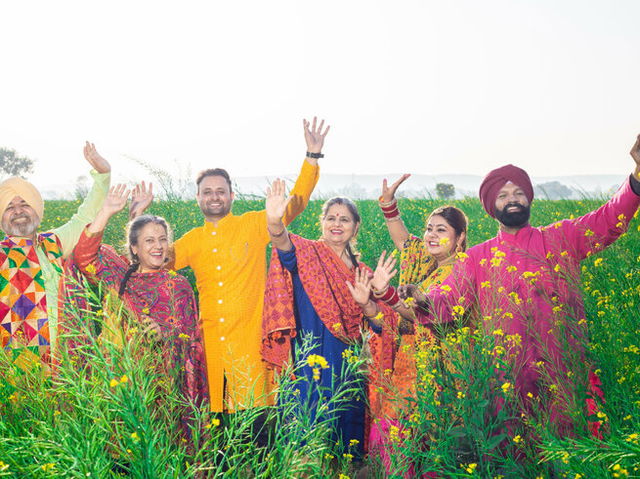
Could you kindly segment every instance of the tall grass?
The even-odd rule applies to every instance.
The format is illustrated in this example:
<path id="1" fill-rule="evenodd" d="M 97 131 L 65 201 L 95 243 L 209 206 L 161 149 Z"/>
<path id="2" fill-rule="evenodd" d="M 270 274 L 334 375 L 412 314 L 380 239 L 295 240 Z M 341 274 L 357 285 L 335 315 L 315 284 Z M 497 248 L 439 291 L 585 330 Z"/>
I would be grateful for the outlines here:
<path id="1" fill-rule="evenodd" d="M 230 417 L 226 426 L 208 413 L 188 403 L 167 379 L 155 373 L 158 359 L 144 337 L 118 348 L 98 339 L 95 326 L 104 322 L 100 297 L 92 297 L 90 310 L 78 312 L 77 336 L 84 338 L 78 349 L 66 353 L 55 380 L 45 380 L 36 374 L 22 374 L 14 387 L 2 390 L 0 432 L 0 476 L 12 477 L 152 477 L 354 477 L 355 473 L 350 456 L 331 442 L 330 421 L 312 421 L 313 415 L 290 397 L 286 383 L 281 387 L 280 408 L 244 410 Z M 603 422 L 604 440 L 591 439 L 579 403 L 572 406 L 578 425 L 574 437 L 563 437 L 541 411 L 532 411 L 530 419 L 520 417 L 522 408 L 511 386 L 515 382 L 507 358 L 496 353 L 497 336 L 478 323 L 462 322 L 440 333 L 439 349 L 417 346 L 418 379 L 414 398 L 395 398 L 408 404 L 399 429 L 393 431 L 392 476 L 401 477 L 411 463 L 416 471 L 437 473 L 441 477 L 568 477 L 640 477 L 640 314 L 640 252 L 638 225 L 634 219 L 628 232 L 606 251 L 583 261 L 582 284 L 589 335 L 586 339 L 586 362 L 593 365 L 600 377 L 606 400 L 595 420 Z M 357 244 L 365 263 L 373 266 L 381 251 L 394 249 L 376 203 L 361 200 L 358 204 L 363 221 Z M 535 226 L 586 213 L 602 203 L 598 200 L 534 202 L 532 222 Z M 177 238 L 203 221 L 195 202 L 176 201 L 155 203 L 150 211 L 169 219 Z M 496 222 L 484 214 L 477 199 L 454 201 L 470 218 L 469 242 L 472 246 L 493 236 L 497 230 Z M 400 200 L 400 209 L 410 232 L 421 236 L 426 215 L 441 202 L 434 200 Z M 271 450 L 257 450 L 252 441 L 251 423 L 263 412 L 276 427 Z M 291 230 L 308 238 L 319 237 L 320 202 L 313 202 L 293 224 Z M 47 217 L 54 226 L 70 216 L 76 207 L 74 202 L 48 202 Z M 120 214 L 110 225 L 104 241 L 117 245 L 122 242 L 125 216 Z M 261 201 L 236 201 L 234 213 L 263 208 Z M 190 434 L 185 435 L 178 417 L 186 411 L 191 415 Z M 370 477 L 383 477 L 382 467 L 373 459 L 368 462 Z M 359 358 L 349 366 L 354 374 L 364 360 Z M 345 391 L 358 387 L 347 381 Z"/>
<path id="2" fill-rule="evenodd" d="M 333 436 L 333 416 L 325 411 L 342 409 L 351 395 L 362 389 L 363 377 L 359 345 L 354 343 L 350 358 L 336 374 L 336 389 L 319 406 L 294 394 L 296 382 L 308 380 L 298 373 L 313 345 L 312 338 L 305 338 L 298 362 L 283 371 L 280 385 L 278 407 L 251 407 L 223 417 L 209 412 L 207 403 L 199 407 L 181 394 L 179 384 L 182 370 L 167 371 L 162 368 L 163 341 L 149 333 L 145 333 L 123 306 L 113 301 L 106 309 L 101 290 L 95 291 L 85 284 L 83 293 L 65 307 L 65 327 L 58 350 L 59 360 L 52 377 L 45 376 L 39 368 L 20 369 L 0 350 L 0 459 L 0 477 L 35 477 L 102 478 L 115 477 L 160 478 L 245 477 L 318 477 L 338 471 L 351 472 L 353 455 L 349 445 L 337 445 Z M 257 432 L 255 427 L 258 417 L 265 417 L 272 435 L 269 447 L 257 448 L 254 443 Z"/>

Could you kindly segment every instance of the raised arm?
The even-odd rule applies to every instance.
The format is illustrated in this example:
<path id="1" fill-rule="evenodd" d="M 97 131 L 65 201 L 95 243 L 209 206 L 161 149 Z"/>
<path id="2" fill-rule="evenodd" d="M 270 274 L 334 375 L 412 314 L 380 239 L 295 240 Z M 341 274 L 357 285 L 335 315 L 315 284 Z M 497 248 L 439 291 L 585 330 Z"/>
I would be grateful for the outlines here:
<path id="1" fill-rule="evenodd" d="M 265 204 L 265 208 L 267 220 L 267 229 L 273 246 L 279 250 L 284 251 L 291 251 L 293 246 L 291 242 L 286 228 L 282 219 L 287 207 L 292 200 L 292 196 L 286 197 L 285 190 L 285 182 L 277 178 L 267 190 Z"/>
<path id="2" fill-rule="evenodd" d="M 62 246 L 64 257 L 67 257 L 73 250 L 86 224 L 93 220 L 109 190 L 110 176 L 111 168 L 109 162 L 98 153 L 93 143 L 86 142 L 84 149 L 84 158 L 90 164 L 94 171 L 91 172 L 94 181 L 93 185 L 87 196 L 76 212 L 67 223 L 53 230 L 53 231 L 60 239 Z"/>
<path id="3" fill-rule="evenodd" d="M 410 174 L 404 174 L 389 187 L 386 177 L 383 181 L 382 190 L 379 200 L 379 204 L 382 210 L 389 233 L 394 244 L 398 250 L 402 250 L 403 246 L 410 235 L 403 221 L 397 208 L 397 202 L 395 195 L 398 188 L 404 181 L 410 177 Z"/>
<path id="4" fill-rule="evenodd" d="M 633 174 L 634 178 L 640 181 L 640 133 L 637 137 L 636 141 L 631 150 L 630 153 L 635 163 L 635 168 Z"/>
<path id="5" fill-rule="evenodd" d="M 92 223 L 83 231 L 74 249 L 73 260 L 78 267 L 92 282 L 101 268 L 98 261 L 98 255 L 102 239 L 102 234 L 110 218 L 123 209 L 126 203 L 129 192 L 124 184 L 120 184 L 110 188 L 109 192 L 103 203 L 103 206 Z"/>
<path id="6" fill-rule="evenodd" d="M 319 175 L 318 159 L 323 157 L 322 151 L 325 138 L 331 126 L 324 127 L 324 121 L 323 119 L 318 126 L 316 117 L 314 117 L 312 122 L 303 119 L 304 135 L 307 149 L 306 158 L 295 184 L 290 193 L 293 198 L 289 203 L 283 218 L 284 224 L 288 225 L 304 210 L 317 183 Z"/>
<path id="7" fill-rule="evenodd" d="M 559 237 L 558 243 L 568 241 L 573 245 L 579 260 L 611 244 L 622 234 L 627 230 L 629 224 L 640 204 L 640 148 L 640 134 L 630 152 L 635 164 L 634 172 L 624 182 L 612 198 L 599 208 L 581 217 L 569 220 L 565 220 L 546 228 L 547 235 Z"/>
<path id="8" fill-rule="evenodd" d="M 93 221 L 87 228 L 88 234 L 96 234 L 104 231 L 110 218 L 122 210 L 126 204 L 130 192 L 124 184 L 119 184 L 110 188 L 101 208 Z"/>
<path id="9" fill-rule="evenodd" d="M 153 184 L 149 183 L 148 190 L 144 181 L 140 182 L 142 183 L 136 185 L 131 192 L 131 201 L 129 209 L 129 221 L 143 214 L 148 207 L 152 202 L 154 197 L 153 194 Z"/>
<path id="10" fill-rule="evenodd" d="M 375 318 L 378 312 L 378 307 L 371 297 L 371 278 L 368 271 L 363 268 L 356 268 L 355 275 L 354 284 L 346 280 L 346 284 L 354 300 L 361 308 L 365 316 L 377 326 L 381 327 L 381 322 Z"/>
<path id="11" fill-rule="evenodd" d="M 396 311 L 403 318 L 411 321 L 415 321 L 415 315 L 412 307 L 407 305 L 400 297 L 394 287 L 390 285 L 390 281 L 397 273 L 396 264 L 396 260 L 392 255 L 386 256 L 386 251 L 383 251 L 379 259 L 371 281 L 371 285 L 375 297 L 383 301 Z"/>

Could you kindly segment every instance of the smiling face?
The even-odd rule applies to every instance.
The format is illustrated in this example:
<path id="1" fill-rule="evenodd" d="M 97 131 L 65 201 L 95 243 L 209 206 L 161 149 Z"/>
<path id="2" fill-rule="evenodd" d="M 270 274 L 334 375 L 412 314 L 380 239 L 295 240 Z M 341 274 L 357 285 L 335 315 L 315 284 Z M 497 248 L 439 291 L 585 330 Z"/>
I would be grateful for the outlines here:
<path id="1" fill-rule="evenodd" d="M 169 241 L 167 232 L 161 224 L 153 223 L 148 223 L 141 228 L 138 235 L 138 239 L 136 244 L 131 246 L 132 253 L 137 256 L 140 266 L 139 271 L 143 272 L 161 269 L 166 263 L 169 246 Z"/>
<path id="2" fill-rule="evenodd" d="M 234 194 L 225 178 L 221 176 L 216 175 L 214 176 L 206 176 L 199 182 L 198 192 L 196 196 L 198 204 L 205 217 L 209 220 L 217 220 L 222 218 L 230 212 L 232 204 L 234 198 Z"/>
<path id="3" fill-rule="evenodd" d="M 495 216 L 504 226 L 516 228 L 522 227 L 529 223 L 530 209 L 529 201 L 523 189 L 517 185 L 511 182 L 507 182 L 499 191 L 495 203 Z"/>
<path id="4" fill-rule="evenodd" d="M 25 200 L 16 195 L 11 201 L 3 213 L 1 223 L 2 229 L 7 235 L 25 237 L 33 237 L 40 223 L 40 219 L 35 211 Z"/>
<path id="5" fill-rule="evenodd" d="M 329 244 L 337 246 L 345 246 L 350 240 L 356 236 L 360 223 L 356 223 L 348 207 L 344 204 L 340 204 L 336 203 L 329 207 L 325 215 L 321 220 L 322 234 L 322 239 Z"/>
<path id="6" fill-rule="evenodd" d="M 432 215 L 427 222 L 424 238 L 424 242 L 429 253 L 440 263 L 446 260 L 455 252 L 456 248 L 462 244 L 464 237 L 464 233 L 457 235 L 455 230 L 442 215 Z"/>

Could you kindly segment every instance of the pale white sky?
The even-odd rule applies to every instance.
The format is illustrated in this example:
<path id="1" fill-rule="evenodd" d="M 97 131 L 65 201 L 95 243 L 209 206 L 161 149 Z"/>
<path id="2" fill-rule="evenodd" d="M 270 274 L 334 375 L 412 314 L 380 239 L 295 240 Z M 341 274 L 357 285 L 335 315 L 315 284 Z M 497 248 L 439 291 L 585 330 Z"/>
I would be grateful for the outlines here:
<path id="1" fill-rule="evenodd" d="M 628 152 L 640 128 L 640 2 L 636 0 L 599 1 L 583 0 L 437 0 L 321 0 L 152 1 L 72 1 L 0 2 L 0 144 L 38 160 L 32 180 L 39 186 L 72 181 L 86 170 L 81 150 L 85 139 L 93 140 L 120 176 L 140 176 L 126 156 L 135 157 L 172 170 L 176 160 L 196 171 L 206 167 L 226 167 L 233 176 L 293 173 L 304 156 L 301 119 L 317 113 L 332 124 L 322 163 L 324 173 L 383 173 L 403 171 L 426 174 L 463 173 L 482 175 L 492 168 L 511 161 L 527 169 L 532 176 L 627 173 L 633 167 Z"/>

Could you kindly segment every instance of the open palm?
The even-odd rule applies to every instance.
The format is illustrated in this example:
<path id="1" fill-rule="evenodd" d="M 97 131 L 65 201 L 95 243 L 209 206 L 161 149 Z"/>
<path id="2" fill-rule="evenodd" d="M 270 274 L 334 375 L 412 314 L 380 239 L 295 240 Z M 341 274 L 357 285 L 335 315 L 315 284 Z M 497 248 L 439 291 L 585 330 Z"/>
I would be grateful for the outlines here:
<path id="1" fill-rule="evenodd" d="M 316 117 L 314 117 L 311 123 L 305 119 L 303 120 L 304 134 L 308 152 L 315 153 L 320 153 L 324 144 L 324 140 L 330 128 L 329 124 L 323 131 L 324 123 L 323 119 L 318 126 Z"/>
<path id="2" fill-rule="evenodd" d="M 288 204 L 293 197 L 286 197 L 286 188 L 284 180 L 276 179 L 267 190 L 266 194 L 265 207 L 267 218 L 273 222 L 279 222 L 284 214 Z"/>
<path id="3" fill-rule="evenodd" d="M 129 191 L 124 184 L 118 184 L 110 188 L 108 193 L 104 201 L 102 206 L 103 210 L 111 215 L 113 215 L 117 213 L 123 209 L 127 202 L 129 194 Z"/>
<path id="4" fill-rule="evenodd" d="M 108 161 L 98 153 L 94 144 L 87 141 L 85 144 L 83 151 L 86 161 L 99 173 L 107 173 L 111 171 L 111 167 Z"/>

